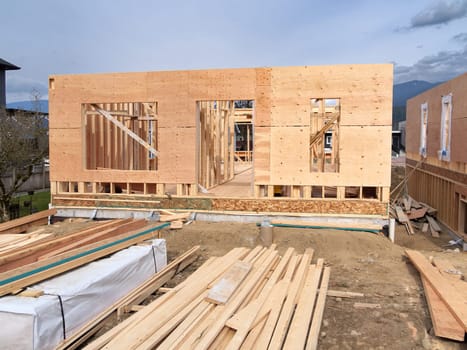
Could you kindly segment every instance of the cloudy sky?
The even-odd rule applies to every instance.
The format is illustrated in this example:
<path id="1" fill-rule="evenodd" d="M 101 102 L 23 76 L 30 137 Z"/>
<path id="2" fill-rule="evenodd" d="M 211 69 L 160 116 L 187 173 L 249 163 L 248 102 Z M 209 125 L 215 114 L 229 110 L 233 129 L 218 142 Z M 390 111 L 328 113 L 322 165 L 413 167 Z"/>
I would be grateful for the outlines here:
<path id="1" fill-rule="evenodd" d="M 434 82 L 446 80 L 467 71 L 467 0 L 307 0 L 297 1 L 289 0 L 249 1 L 179 0 L 164 1 L 150 0 L 16 0 L 3 2 L 0 10 L 1 58 L 20 66 L 21 70 L 7 72 L 7 102 L 29 100 L 33 89 L 39 90 L 43 98 L 47 98 L 47 76 L 53 74 L 247 67 L 342 64 L 349 63 L 395 63 L 395 83 L 416 79 Z"/>

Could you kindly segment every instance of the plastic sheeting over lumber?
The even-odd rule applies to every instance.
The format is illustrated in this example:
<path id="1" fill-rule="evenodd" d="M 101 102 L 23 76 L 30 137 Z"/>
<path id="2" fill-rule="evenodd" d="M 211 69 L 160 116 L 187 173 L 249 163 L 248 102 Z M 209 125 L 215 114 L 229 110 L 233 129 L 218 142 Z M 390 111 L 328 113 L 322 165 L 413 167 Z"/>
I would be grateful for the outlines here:
<path id="1" fill-rule="evenodd" d="M 107 307 L 152 276 L 157 270 L 161 270 L 166 264 L 166 253 L 165 240 L 154 240 L 152 245 L 140 246 L 133 246 L 104 259 L 86 265 L 62 275 L 32 286 L 31 289 L 44 291 L 44 295 L 38 298 L 11 296 L 0 298 L 0 341 L 2 349 L 29 350 L 42 350 L 55 348 L 63 339 L 70 336 L 85 323 Z"/>

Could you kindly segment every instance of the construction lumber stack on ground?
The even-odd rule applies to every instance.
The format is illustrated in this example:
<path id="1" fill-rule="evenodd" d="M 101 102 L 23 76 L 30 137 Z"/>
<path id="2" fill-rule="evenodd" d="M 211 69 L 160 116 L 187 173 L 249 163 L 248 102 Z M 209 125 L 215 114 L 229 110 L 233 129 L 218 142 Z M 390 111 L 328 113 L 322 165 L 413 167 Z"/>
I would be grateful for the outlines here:
<path id="1" fill-rule="evenodd" d="M 324 259 L 317 259 L 316 264 L 312 264 L 313 250 L 308 248 L 303 255 L 298 255 L 290 247 L 281 258 L 273 245 L 269 249 L 258 247 L 251 250 L 244 248 L 235 248 L 222 257 L 209 259 L 182 283 L 171 289 L 167 289 L 166 293 L 131 316 L 86 346 L 85 349 L 177 349 L 316 349 L 325 304 L 330 273 L 330 268 L 324 266 Z"/>
<path id="2" fill-rule="evenodd" d="M 424 203 L 415 200 L 407 195 L 402 197 L 395 202 L 391 204 L 390 211 L 390 215 L 394 218 L 401 224 L 405 226 L 408 234 L 411 235 L 415 233 L 414 227 L 425 233 L 429 232 L 433 237 L 438 237 L 442 230 L 436 219 L 437 210 Z"/>
<path id="3" fill-rule="evenodd" d="M 101 223 L 90 228 L 55 237 L 51 236 L 29 244 L 9 249 L 0 253 L 0 296 L 16 292 L 30 285 L 65 272 L 116 252 L 149 239 L 157 238 L 157 231 L 169 225 L 168 223 L 154 223 L 150 224 L 145 220 L 138 220 L 128 219 L 126 220 L 115 220 Z"/>
<path id="4" fill-rule="evenodd" d="M 48 223 L 48 218 L 56 214 L 58 210 L 54 209 L 50 209 L 42 211 L 36 213 L 2 223 L 0 225 L 0 234 L 12 234 L 26 232 L 28 228 L 32 226 L 43 225 Z"/>
<path id="5" fill-rule="evenodd" d="M 458 341 L 464 341 L 467 330 L 467 283 L 462 280 L 462 275 L 455 268 L 445 261 L 438 259 L 432 259 L 432 262 L 419 252 L 411 250 L 406 250 L 407 255 L 420 274 L 424 290 L 432 321 L 434 333 L 437 336 Z"/>

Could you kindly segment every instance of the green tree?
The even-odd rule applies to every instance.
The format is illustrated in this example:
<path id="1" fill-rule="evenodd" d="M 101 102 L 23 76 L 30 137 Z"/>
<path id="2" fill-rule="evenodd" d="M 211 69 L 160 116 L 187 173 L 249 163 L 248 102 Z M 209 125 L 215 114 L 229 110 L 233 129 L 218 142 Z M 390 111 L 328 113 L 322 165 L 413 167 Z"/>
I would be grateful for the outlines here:
<path id="1" fill-rule="evenodd" d="M 47 115 L 39 111 L 39 99 L 40 95 L 36 92 L 33 92 L 33 104 L 35 111 L 31 112 L 17 110 L 13 111 L 0 108 L 0 218 L 3 222 L 9 219 L 9 208 L 12 202 L 13 196 L 17 193 L 20 188 L 32 175 L 34 166 L 43 164 L 44 159 L 48 154 L 48 134 Z"/>

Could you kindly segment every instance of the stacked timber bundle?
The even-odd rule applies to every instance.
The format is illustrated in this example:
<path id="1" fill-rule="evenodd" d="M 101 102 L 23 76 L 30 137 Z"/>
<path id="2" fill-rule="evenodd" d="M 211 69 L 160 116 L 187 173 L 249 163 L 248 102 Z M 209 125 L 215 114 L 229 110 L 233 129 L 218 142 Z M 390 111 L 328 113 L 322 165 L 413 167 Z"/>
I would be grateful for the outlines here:
<path id="1" fill-rule="evenodd" d="M 157 231 L 164 227 L 168 226 L 168 223 L 148 224 L 147 220 L 137 220 L 128 219 L 104 222 L 87 229 L 59 236 L 51 236 L 23 245 L 11 247 L 0 252 L 0 296 L 13 293 L 32 284 L 57 275 L 141 242 L 156 237 Z"/>
<path id="2" fill-rule="evenodd" d="M 313 250 L 309 249 L 302 255 L 296 255 L 291 247 L 281 258 L 273 245 L 270 249 L 258 247 L 252 250 L 244 248 L 235 248 L 221 258 L 211 258 L 183 282 L 137 312 L 84 348 L 87 349 L 170 349 L 179 348 L 210 349 L 316 349 L 324 309 L 330 272 L 330 267 L 324 267 L 324 259 L 318 259 L 316 264 L 311 264 Z"/>
<path id="3" fill-rule="evenodd" d="M 26 232 L 29 227 L 34 226 L 46 224 L 48 223 L 48 218 L 56 214 L 57 210 L 55 209 L 46 210 L 16 219 L 5 222 L 0 224 L 0 234 L 12 234 Z"/>
<path id="4" fill-rule="evenodd" d="M 434 333 L 437 336 L 459 341 L 464 341 L 467 330 L 467 283 L 462 280 L 462 275 L 456 271 L 456 269 L 445 261 L 438 259 L 432 259 L 432 263 L 419 252 L 411 250 L 406 250 L 406 254 L 419 272 L 420 273 L 423 286 L 432 321 Z"/>
<path id="5" fill-rule="evenodd" d="M 399 223 L 405 226 L 408 234 L 410 235 L 415 233 L 414 226 L 425 233 L 429 231 L 433 237 L 438 237 L 441 232 L 441 229 L 436 219 L 437 210 L 422 202 L 418 202 L 408 195 L 399 199 L 391 205 L 390 210 L 391 216 L 397 219 Z"/>

